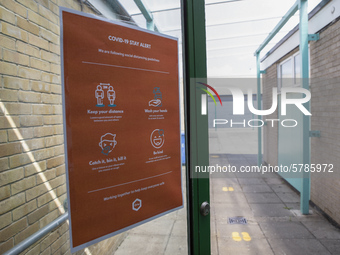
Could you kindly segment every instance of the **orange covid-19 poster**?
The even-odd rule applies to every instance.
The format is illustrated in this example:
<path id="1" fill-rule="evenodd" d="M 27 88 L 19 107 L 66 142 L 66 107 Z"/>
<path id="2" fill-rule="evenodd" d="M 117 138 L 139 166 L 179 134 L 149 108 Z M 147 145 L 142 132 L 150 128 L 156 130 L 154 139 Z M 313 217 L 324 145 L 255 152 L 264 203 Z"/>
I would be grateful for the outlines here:
<path id="1" fill-rule="evenodd" d="M 61 35 L 65 145 L 71 237 L 71 251 L 73 252 L 169 212 L 183 207 L 181 180 L 179 97 L 178 56 L 178 41 L 174 38 L 158 34 L 133 26 L 109 21 L 62 8 L 61 13 Z"/>

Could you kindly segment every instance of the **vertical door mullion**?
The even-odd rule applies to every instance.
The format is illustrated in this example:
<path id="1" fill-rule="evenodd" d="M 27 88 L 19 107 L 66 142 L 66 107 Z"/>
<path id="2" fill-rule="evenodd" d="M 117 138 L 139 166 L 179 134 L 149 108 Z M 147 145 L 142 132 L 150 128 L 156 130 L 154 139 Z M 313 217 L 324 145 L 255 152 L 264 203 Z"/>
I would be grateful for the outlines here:
<path id="1" fill-rule="evenodd" d="M 204 0 L 182 0 L 183 37 L 185 70 L 184 74 L 186 118 L 187 166 L 188 176 L 187 180 L 188 196 L 188 235 L 189 253 L 204 255 L 210 254 L 210 217 L 200 215 L 200 205 L 205 201 L 209 202 L 209 174 L 203 176 L 200 172 L 200 176 L 195 176 L 195 166 L 209 166 L 208 133 L 208 120 L 207 115 L 201 115 L 201 98 L 202 90 L 198 90 L 195 83 L 191 82 L 195 78 L 201 78 L 206 79 L 207 75 L 206 60 L 205 14 L 205 5 Z"/>

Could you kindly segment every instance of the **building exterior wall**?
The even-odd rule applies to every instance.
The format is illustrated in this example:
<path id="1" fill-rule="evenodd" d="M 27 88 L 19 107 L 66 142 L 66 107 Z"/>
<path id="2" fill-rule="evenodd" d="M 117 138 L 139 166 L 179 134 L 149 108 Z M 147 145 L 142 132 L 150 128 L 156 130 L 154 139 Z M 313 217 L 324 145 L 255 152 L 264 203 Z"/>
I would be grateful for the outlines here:
<path id="1" fill-rule="evenodd" d="M 339 109 L 340 103 L 339 99 L 340 95 L 340 45 L 339 41 L 340 31 L 340 21 L 336 20 L 319 32 L 320 34 L 320 40 L 310 42 L 310 70 L 311 110 L 311 130 L 317 130 L 321 131 L 321 138 L 311 138 L 311 164 L 334 164 L 333 174 L 329 173 L 311 173 L 311 201 L 335 221 L 340 224 L 340 198 L 339 194 L 340 190 L 340 159 L 339 155 L 340 151 L 340 113 Z M 268 109 L 271 104 L 270 98 L 271 88 L 278 86 L 277 81 L 277 65 L 281 62 L 297 52 L 298 47 L 269 67 L 266 74 L 263 77 L 263 99 L 264 109 Z M 264 129 L 264 161 L 269 164 L 277 164 L 278 156 L 278 131 L 277 127 L 271 128 L 267 126 Z M 266 118 L 277 118 L 277 112 L 268 117 Z"/>
<path id="2" fill-rule="evenodd" d="M 277 123 L 273 126 L 266 124 L 263 129 L 263 161 L 268 164 L 275 166 L 278 162 L 278 128 Z M 266 74 L 263 75 L 262 82 L 263 91 L 262 95 L 263 105 L 263 109 L 269 109 L 272 104 L 272 88 L 277 86 L 277 72 L 276 63 L 266 70 Z M 278 119 L 278 111 L 276 110 L 275 112 L 267 116 L 263 116 L 263 120 L 270 119 Z"/>
<path id="3" fill-rule="evenodd" d="M 334 165 L 334 173 L 311 174 L 311 200 L 335 221 L 340 224 L 340 149 L 340 112 L 339 108 L 340 104 L 340 45 L 339 41 L 340 31 L 340 20 L 332 24 L 320 32 L 320 40 L 310 43 L 311 82 L 310 85 L 312 98 L 311 101 L 311 130 L 317 130 L 321 131 L 321 138 L 311 138 L 311 163 L 318 164 L 322 163 Z"/>
<path id="4" fill-rule="evenodd" d="M 1 89 L 0 114 L 0 254 L 8 250 L 45 226 L 64 213 L 63 204 L 66 198 L 63 134 L 61 95 L 61 88 L 59 6 L 63 6 L 83 12 L 97 14 L 94 9 L 78 0 L 0 0 L 0 85 Z M 70 254 L 68 223 L 65 223 L 27 249 L 23 254 Z M 116 236 L 77 253 L 89 255 L 94 249 L 96 254 L 104 254 L 115 249 L 123 236 Z"/>

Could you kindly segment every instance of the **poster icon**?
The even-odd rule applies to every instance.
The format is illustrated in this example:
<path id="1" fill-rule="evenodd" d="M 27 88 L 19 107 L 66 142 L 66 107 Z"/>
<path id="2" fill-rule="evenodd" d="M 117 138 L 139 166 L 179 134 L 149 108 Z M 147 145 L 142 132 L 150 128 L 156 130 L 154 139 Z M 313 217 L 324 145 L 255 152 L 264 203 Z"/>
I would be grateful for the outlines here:
<path id="1" fill-rule="evenodd" d="M 142 200 L 138 199 L 136 199 L 132 204 L 132 208 L 134 211 L 138 211 L 142 206 Z"/>
<path id="2" fill-rule="evenodd" d="M 101 153 L 105 154 L 103 155 L 108 155 L 113 149 L 116 146 L 117 142 L 115 139 L 116 138 L 116 134 L 106 133 L 105 135 L 101 136 L 100 140 L 99 145 L 102 150 Z"/>
<path id="3" fill-rule="evenodd" d="M 150 140 L 150 141 L 153 147 L 157 149 L 161 148 L 163 146 L 165 139 L 164 130 L 162 129 L 156 129 L 151 133 Z"/>
<path id="4" fill-rule="evenodd" d="M 95 96 L 97 100 L 97 102 L 96 106 L 99 107 L 104 107 L 103 101 L 104 97 L 104 92 L 101 85 L 98 85 L 95 91 Z"/>
<path id="5" fill-rule="evenodd" d="M 115 106 L 114 101 L 116 97 L 115 92 L 112 86 L 109 86 L 109 90 L 107 92 L 107 96 L 110 102 L 111 103 L 107 106 L 111 107 L 115 107 L 116 105 Z"/>
<path id="6" fill-rule="evenodd" d="M 159 87 L 154 87 L 153 93 L 154 95 L 154 99 L 150 100 L 149 102 L 149 106 L 157 107 L 161 107 L 162 105 L 162 94 Z"/>
<path id="7" fill-rule="evenodd" d="M 95 95 L 97 102 L 96 106 L 98 107 L 102 107 L 106 106 L 104 105 L 105 91 L 103 90 L 107 90 L 106 95 L 109 102 L 108 106 L 111 107 L 116 107 L 116 104 L 115 106 L 114 102 L 116 98 L 116 94 L 114 88 L 108 83 L 100 83 L 100 85 L 97 85 L 95 92 Z"/>

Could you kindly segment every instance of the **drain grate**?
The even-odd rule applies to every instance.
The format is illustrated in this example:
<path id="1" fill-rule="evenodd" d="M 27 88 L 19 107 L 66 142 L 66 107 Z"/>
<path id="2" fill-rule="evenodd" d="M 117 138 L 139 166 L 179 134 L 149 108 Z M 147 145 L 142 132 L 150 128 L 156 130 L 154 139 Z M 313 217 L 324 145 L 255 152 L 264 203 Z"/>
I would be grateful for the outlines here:
<path id="1" fill-rule="evenodd" d="M 246 218 L 242 217 L 232 217 L 228 218 L 228 220 L 229 224 L 239 224 L 246 225 L 247 223 L 247 222 Z"/>

